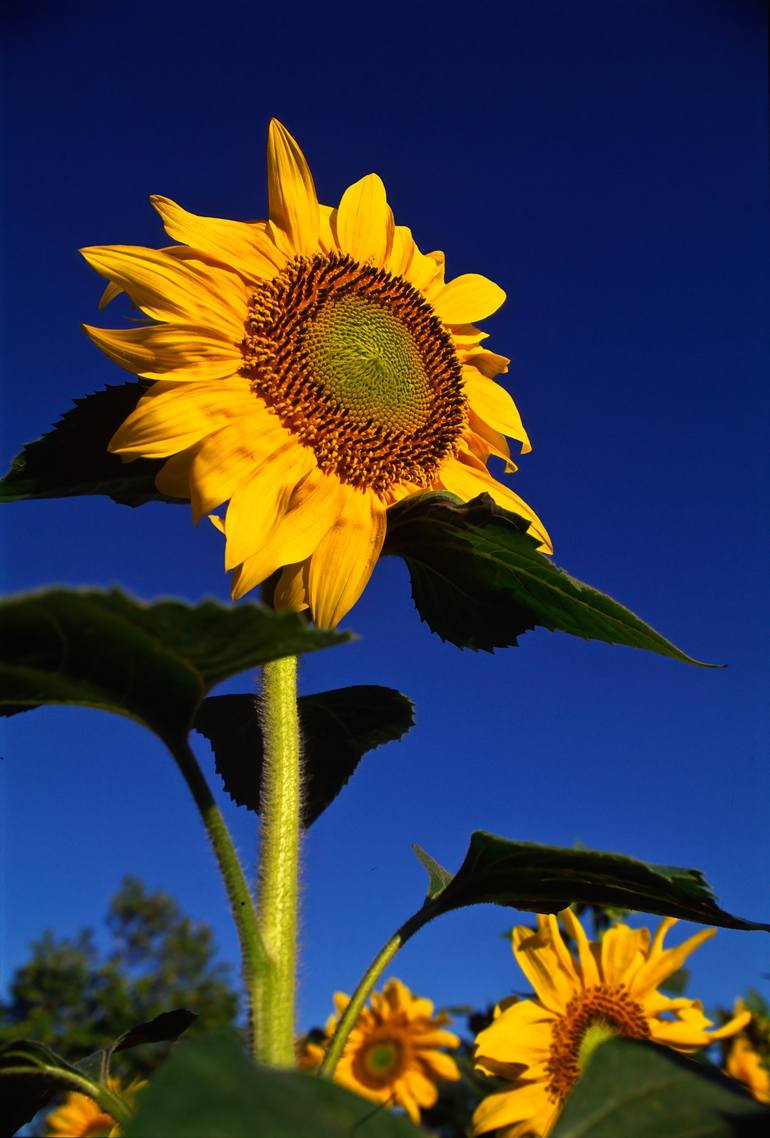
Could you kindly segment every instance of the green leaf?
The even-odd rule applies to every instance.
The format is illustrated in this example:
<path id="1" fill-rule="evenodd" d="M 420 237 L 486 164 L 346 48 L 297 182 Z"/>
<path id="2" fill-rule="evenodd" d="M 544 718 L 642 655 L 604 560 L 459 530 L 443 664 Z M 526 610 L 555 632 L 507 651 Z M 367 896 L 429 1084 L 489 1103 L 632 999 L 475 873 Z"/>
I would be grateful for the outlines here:
<path id="1" fill-rule="evenodd" d="M 75 1064 L 76 1068 L 90 1078 L 102 1083 L 106 1082 L 109 1075 L 111 1061 L 114 1053 L 150 1043 L 172 1042 L 179 1038 L 198 1018 L 196 1014 L 182 1008 L 162 1013 L 150 1020 L 137 1025 L 122 1034 L 110 1044 L 90 1054 Z"/>
<path id="2" fill-rule="evenodd" d="M 136 506 L 152 500 L 179 501 L 167 498 L 155 488 L 155 476 L 166 460 L 140 459 L 126 463 L 106 449 L 112 435 L 134 409 L 141 395 L 147 391 L 148 383 L 131 383 L 112 387 L 76 400 L 74 409 L 69 410 L 50 431 L 39 439 L 26 445 L 14 460 L 6 477 L 0 481 L 0 501 L 104 494 L 125 505 Z"/>
<path id="3" fill-rule="evenodd" d="M 527 523 L 521 518 L 498 507 L 486 493 L 467 503 L 444 492 L 429 492 L 407 498 L 389 510 L 385 552 L 404 558 L 410 574 L 413 598 L 422 619 L 443 638 L 461 647 L 486 650 L 515 645 L 520 634 L 538 626 L 584 638 L 641 648 L 693 664 L 698 663 L 609 596 L 569 576 L 536 549 L 537 541 L 526 533 Z"/>
<path id="4" fill-rule="evenodd" d="M 764 1138 L 770 1131 L 770 1108 L 755 1101 L 738 1083 L 715 1070 L 662 1047 L 631 1039 L 613 1039 L 599 1046 L 569 1097 L 551 1138 L 668 1138 Z"/>
<path id="5" fill-rule="evenodd" d="M 173 750 L 185 742 L 198 706 L 210 688 L 226 678 L 270 660 L 324 648 L 350 639 L 348 634 L 312 628 L 299 613 L 277 613 L 257 605 L 225 606 L 209 601 L 193 607 L 178 601 L 140 602 L 119 592 L 51 590 L 0 601 L 0 712 L 13 713 L 43 704 L 67 704 L 100 708 L 133 718 L 153 730 Z"/>
<path id="6" fill-rule="evenodd" d="M 415 854 L 427 872 L 429 879 L 428 883 L 427 898 L 432 899 L 447 886 L 453 876 L 419 845 L 414 843 L 412 847 Z"/>
<path id="7" fill-rule="evenodd" d="M 472 834 L 467 854 L 459 870 L 439 892 L 430 893 L 422 908 L 411 920 L 417 928 L 445 912 L 478 903 L 492 903 L 539 913 L 555 913 L 575 902 L 599 905 L 619 905 L 629 909 L 736 929 L 770 931 L 770 924 L 760 924 L 735 917 L 718 907 L 703 874 L 697 870 L 654 865 L 622 855 L 580 849 L 555 847 L 526 842 L 515 842 L 481 831 Z"/>
<path id="8" fill-rule="evenodd" d="M 339 1138 L 413 1138 L 425 1133 L 383 1106 L 362 1099 L 330 1081 L 300 1072 L 257 1067 L 245 1054 L 240 1044 L 233 1037 L 209 1036 L 181 1043 L 137 1100 L 137 1113 L 126 1128 L 126 1138 L 157 1138 L 162 1135 L 196 1138 Z"/>
<path id="9" fill-rule="evenodd" d="M 298 701 L 303 743 L 303 757 L 306 779 L 303 795 L 303 824 L 307 827 L 327 808 L 352 775 L 364 753 L 382 744 L 401 738 L 414 723 L 413 705 L 407 697 L 390 688 L 374 685 L 356 685 L 301 697 Z M 194 727 L 209 739 L 215 754 L 217 770 L 224 780 L 225 788 L 235 802 L 259 813 L 261 773 L 263 759 L 262 738 L 255 697 L 245 695 L 211 697 L 203 701 L 196 716 Z"/>
<path id="10" fill-rule="evenodd" d="M 43 1109 L 64 1082 L 57 1072 L 79 1075 L 77 1069 L 44 1045 L 29 1040 L 19 1039 L 0 1045 L 0 1138 L 9 1138 L 23 1125 L 31 1120 L 37 1112 Z"/>

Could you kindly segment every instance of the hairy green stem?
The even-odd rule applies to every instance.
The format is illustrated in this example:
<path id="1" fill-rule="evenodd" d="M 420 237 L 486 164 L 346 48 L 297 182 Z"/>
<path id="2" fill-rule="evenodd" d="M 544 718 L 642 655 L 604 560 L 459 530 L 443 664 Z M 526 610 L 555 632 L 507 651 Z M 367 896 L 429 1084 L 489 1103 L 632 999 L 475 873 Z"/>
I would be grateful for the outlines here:
<path id="1" fill-rule="evenodd" d="M 240 942 L 243 980 L 249 1008 L 251 1041 L 253 1049 L 255 1045 L 255 1010 L 259 995 L 259 978 L 269 970 L 269 961 L 259 930 L 254 904 L 254 900 L 229 831 L 196 758 L 187 742 L 173 752 L 178 766 L 191 792 L 208 834 L 226 890 Z"/>
<path id="2" fill-rule="evenodd" d="M 290 1067 L 294 1065 L 294 1022 L 298 918 L 301 781 L 300 735 L 297 702 L 297 657 L 286 657 L 264 665 L 260 708 L 264 755 L 262 788 L 259 893 L 259 925 L 269 964 L 256 1006 L 257 1055 L 265 1063 Z"/>
<path id="3" fill-rule="evenodd" d="M 387 966 L 406 941 L 420 928 L 423 923 L 418 913 L 408 919 L 386 943 L 375 957 L 360 981 L 338 1023 L 334 1034 L 319 1069 L 321 1075 L 332 1078 L 348 1037 L 375 984 Z"/>

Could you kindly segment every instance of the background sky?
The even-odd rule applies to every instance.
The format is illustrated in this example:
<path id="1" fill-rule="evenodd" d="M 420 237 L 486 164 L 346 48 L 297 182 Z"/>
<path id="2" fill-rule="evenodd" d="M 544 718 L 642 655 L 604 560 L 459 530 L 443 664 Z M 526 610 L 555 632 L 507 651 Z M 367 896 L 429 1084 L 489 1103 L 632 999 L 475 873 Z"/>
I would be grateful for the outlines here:
<path id="1" fill-rule="evenodd" d="M 693 656 L 730 667 L 709 672 L 637 651 L 537 631 L 495 655 L 461 652 L 420 625 L 402 562 L 386 558 L 345 624 L 361 638 L 302 663 L 304 692 L 363 682 L 397 686 L 416 702 L 417 725 L 405 741 L 370 753 L 348 789 L 312 829 L 304 850 L 300 1022 L 323 1021 L 335 989 L 350 991 L 374 952 L 422 899 L 425 875 L 409 849 L 416 840 L 451 870 L 460 865 L 471 831 L 481 827 L 511 838 L 624 852 L 653 862 L 700 867 L 730 912 L 770 921 L 768 837 L 767 452 L 768 279 L 766 43 L 764 5 L 747 0 L 365 4 L 162 3 L 50 5 L 29 0 L 5 6 L 4 466 L 79 396 L 129 378 L 89 343 L 78 324 L 96 322 L 102 282 L 77 255 L 78 247 L 104 243 L 166 244 L 147 194 L 164 193 L 198 213 L 243 219 L 266 216 L 264 144 L 269 117 L 279 116 L 306 150 L 321 200 L 335 205 L 346 185 L 373 170 L 383 176 L 398 222 L 410 225 L 422 249 L 445 249 L 449 276 L 478 271 L 503 285 L 509 301 L 486 325 L 492 349 L 513 357 L 508 382 L 534 443 L 512 485 L 544 518 L 560 565 L 628 605 Z M 18 716 L 6 726 L 2 780 L 4 896 L 3 967 L 6 980 L 45 926 L 65 935 L 100 921 L 124 873 L 137 873 L 213 925 L 224 957 L 238 960 L 224 895 L 189 793 L 159 742 L 134 723 L 93 711 L 53 708 Z M 2 509 L 6 592 L 53 584 L 119 586 L 140 597 L 229 598 L 220 536 L 206 524 L 194 530 L 187 509 L 156 504 L 133 510 L 92 498 L 13 504 Z M 500 933 L 517 919 L 509 910 L 478 907 L 444 917 L 418 936 L 395 962 L 393 973 L 440 1004 L 486 1003 L 524 985 Z M 750 984 L 769 994 L 770 952 L 763 934 L 722 931 L 694 958 L 691 994 L 727 1004 Z M 258 841 L 254 818 L 221 796 L 242 854 L 252 866 Z M 197 753 L 216 782 L 207 743 L 198 738 Z M 248 674 L 221 690 L 250 691 Z"/>

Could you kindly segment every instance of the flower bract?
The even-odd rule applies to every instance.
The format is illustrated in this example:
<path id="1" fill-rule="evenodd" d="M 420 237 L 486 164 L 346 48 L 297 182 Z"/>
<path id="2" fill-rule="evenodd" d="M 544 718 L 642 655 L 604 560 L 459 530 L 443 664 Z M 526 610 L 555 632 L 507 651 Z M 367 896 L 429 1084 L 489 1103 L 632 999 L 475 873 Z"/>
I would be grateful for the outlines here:
<path id="1" fill-rule="evenodd" d="M 567 949 L 555 915 L 539 916 L 537 931 L 521 926 L 513 930 L 513 949 L 517 961 L 534 989 L 536 998 L 510 1002 L 497 1008 L 493 1023 L 476 1038 L 475 1065 L 485 1073 L 510 1081 L 512 1087 L 486 1097 L 473 1114 L 472 1135 L 497 1130 L 500 1138 L 546 1137 L 552 1129 L 567 1095 L 596 1047 L 609 1037 L 621 1035 L 666 1045 L 688 1054 L 735 1034 L 752 1018 L 744 1011 L 715 1031 L 697 999 L 667 997 L 658 989 L 702 942 L 714 935 L 714 928 L 699 932 L 675 948 L 663 949 L 663 939 L 676 919 L 666 918 L 651 938 L 649 930 L 617 924 L 597 942 L 589 941 L 577 917 L 568 908 L 559 915 L 576 948 L 576 954 Z"/>
<path id="2" fill-rule="evenodd" d="M 388 506 L 425 489 L 444 489 L 467 501 L 485 491 L 503 507 L 525 518 L 542 551 L 551 552 L 550 539 L 534 511 L 487 469 L 493 455 L 514 471 L 506 435 L 528 452 L 530 444 L 514 401 L 494 379 L 510 362 L 482 345 L 487 336 L 475 325 L 502 305 L 505 293 L 485 276 L 468 274 L 446 281 L 444 254 L 421 252 L 408 227 L 395 224 L 380 177 L 371 173 L 346 189 L 336 209 L 319 203 L 306 158 L 289 132 L 273 119 L 268 135 L 268 220 L 244 222 L 197 216 L 164 196 L 150 198 L 174 244 L 168 247 L 102 246 L 82 250 L 89 264 L 109 281 L 104 301 L 124 290 L 149 322 L 124 329 L 85 328 L 107 356 L 152 384 L 111 440 L 110 449 L 127 461 L 138 458 L 166 459 L 155 482 L 162 493 L 191 501 L 194 519 L 208 513 L 226 536 L 225 568 L 232 571 L 232 594 L 236 600 L 279 570 L 275 607 L 309 611 L 318 625 L 335 626 L 362 593 L 383 546 Z M 211 513 L 226 504 L 224 518 Z"/>
<path id="3" fill-rule="evenodd" d="M 419 1122 L 421 1110 L 433 1106 L 438 1096 L 437 1084 L 443 1081 L 460 1079 L 460 1074 L 454 1059 L 442 1049 L 458 1048 L 460 1040 L 454 1033 L 445 1030 L 450 1018 L 443 1012 L 435 1013 L 432 1001 L 414 995 L 396 978 L 385 983 L 382 993 L 372 993 L 369 1007 L 362 1010 L 348 1038 L 334 1075 L 335 1081 L 364 1097 L 378 1103 L 403 1108 L 414 1122 Z M 319 1064 L 324 1052 L 323 1043 L 309 1043 L 300 1049 L 299 1066 L 309 1070 Z M 337 1016 L 331 1016 L 326 1025 L 326 1036 L 330 1039 L 336 1029 L 337 1021 L 349 1002 L 349 996 L 337 992 L 334 999 Z"/>

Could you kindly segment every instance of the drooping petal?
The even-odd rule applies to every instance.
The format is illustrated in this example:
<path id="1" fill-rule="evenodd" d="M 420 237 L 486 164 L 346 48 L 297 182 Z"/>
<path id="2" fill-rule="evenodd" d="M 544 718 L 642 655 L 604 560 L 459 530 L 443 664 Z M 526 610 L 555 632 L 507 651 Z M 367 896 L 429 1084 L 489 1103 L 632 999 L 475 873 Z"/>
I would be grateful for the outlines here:
<path id="1" fill-rule="evenodd" d="M 493 379 L 497 375 L 507 373 L 511 360 L 507 357 L 484 349 L 466 355 L 464 363 L 475 368 L 489 379 Z"/>
<path id="2" fill-rule="evenodd" d="M 217 380 L 233 376 L 242 364 L 242 355 L 238 345 L 210 328 L 181 324 L 154 325 L 127 329 L 102 329 L 83 324 L 83 328 L 93 342 L 118 365 L 137 375 L 152 379 L 184 381 Z"/>
<path id="3" fill-rule="evenodd" d="M 169 255 L 166 251 L 136 246 L 97 246 L 80 250 L 82 255 L 99 274 L 118 284 L 147 315 L 155 320 L 199 324 L 214 329 L 237 342 L 243 335 L 243 322 L 247 301 L 246 286 L 239 276 L 218 267 L 205 265 L 201 262 Z"/>
<path id="4" fill-rule="evenodd" d="M 319 241 L 319 207 L 312 175 L 301 149 L 294 138 L 278 120 L 272 118 L 268 131 L 267 158 L 268 198 L 271 228 L 283 235 L 285 251 L 310 257 L 317 249 Z"/>
<path id="5" fill-rule="evenodd" d="M 311 609 L 315 623 L 321 627 L 335 627 L 358 600 L 369 579 L 381 551 L 386 529 L 386 512 L 384 506 L 373 492 L 356 490 L 340 483 L 344 493 L 342 509 L 334 525 L 312 555 L 308 573 L 308 590 Z"/>
<path id="6" fill-rule="evenodd" d="M 496 311 L 505 302 L 506 294 L 500 287 L 490 280 L 478 274 L 464 274 L 448 282 L 432 300 L 433 307 L 441 320 L 446 324 L 467 324 L 483 319 Z"/>
<path id="7" fill-rule="evenodd" d="M 252 411 L 254 400 L 247 383 L 242 380 L 223 380 L 216 384 L 204 383 L 170 384 L 156 383 L 114 434 L 108 446 L 109 451 L 128 457 L 163 458 L 186 449 L 227 423 L 241 419 Z"/>
<path id="8" fill-rule="evenodd" d="M 666 979 L 681 968 L 684 962 L 698 946 L 715 935 L 716 931 L 713 927 L 701 931 L 674 948 L 662 951 L 659 946 L 663 938 L 656 935 L 648 959 L 636 973 L 630 985 L 631 995 L 642 995 L 656 988 Z M 660 927 L 662 928 L 668 924 L 665 920 Z M 674 923 L 670 918 L 668 923 Z"/>
<path id="9" fill-rule="evenodd" d="M 586 988 L 598 985 L 600 981 L 599 969 L 591 948 L 591 944 L 577 915 L 570 909 L 566 909 L 561 914 L 566 930 L 575 942 L 578 950 L 578 956 L 584 987 Z"/>
<path id="10" fill-rule="evenodd" d="M 196 449 L 191 470 L 191 501 L 196 524 L 202 516 L 230 499 L 238 486 L 248 481 L 266 458 L 289 445 L 293 438 L 275 415 L 271 414 L 254 398 L 249 414 L 236 423 L 231 423 L 209 435 Z"/>
<path id="11" fill-rule="evenodd" d="M 233 581 L 233 598 L 238 599 L 283 566 L 300 562 L 308 557 L 328 532 L 338 516 L 342 503 L 334 493 L 329 494 L 328 479 L 316 469 L 312 471 L 299 482 L 290 496 L 285 511 L 277 514 L 275 522 L 260 544 L 258 551 L 247 559 L 235 571 Z"/>
<path id="12" fill-rule="evenodd" d="M 498 505 L 522 517 L 529 522 L 531 532 L 540 543 L 539 548 L 542 552 L 552 553 L 552 544 L 543 523 L 527 503 L 507 487 L 502 485 L 487 472 L 483 472 L 454 458 L 445 461 L 440 469 L 439 478 L 444 488 L 465 501 L 469 501 L 482 493 L 488 493 Z"/>
<path id="13" fill-rule="evenodd" d="M 187 500 L 190 496 L 190 472 L 197 445 L 196 445 L 170 457 L 156 475 L 155 482 L 157 489 L 169 497 Z"/>
<path id="14" fill-rule="evenodd" d="M 236 271 L 249 283 L 272 279 L 286 263 L 286 256 L 270 239 L 262 228 L 251 223 L 201 216 L 190 213 L 171 199 L 158 195 L 152 195 L 149 200 L 162 218 L 166 231 L 173 239 L 198 250 Z"/>
<path id="15" fill-rule="evenodd" d="M 309 607 L 305 585 L 305 575 L 307 560 L 297 564 L 286 566 L 282 571 L 274 591 L 273 604 L 276 611 L 303 611 Z"/>
<path id="16" fill-rule="evenodd" d="M 394 224 L 392 212 L 387 204 L 385 188 L 379 176 L 373 173 L 366 176 L 346 189 L 339 204 L 336 221 L 337 238 L 340 249 L 361 263 L 370 263 L 378 267 L 382 266 L 388 257 L 392 245 Z"/>
<path id="17" fill-rule="evenodd" d="M 484 376 L 474 367 L 464 366 L 462 371 L 466 394 L 470 406 L 476 414 L 493 428 L 501 433 L 522 443 L 522 453 L 529 453 L 532 447 L 517 408 L 512 398 L 504 388 L 492 380 Z"/>
<path id="18" fill-rule="evenodd" d="M 257 552 L 279 520 L 287 511 L 290 499 L 298 483 L 310 470 L 314 464 L 312 453 L 306 448 L 299 446 L 292 440 L 278 449 L 264 455 L 248 479 L 237 487 L 230 500 L 225 520 L 227 543 L 225 555 L 225 570 L 234 569 Z M 297 557 L 286 557 L 285 564 L 297 561 Z M 246 590 L 239 590 L 239 596 Z"/>

